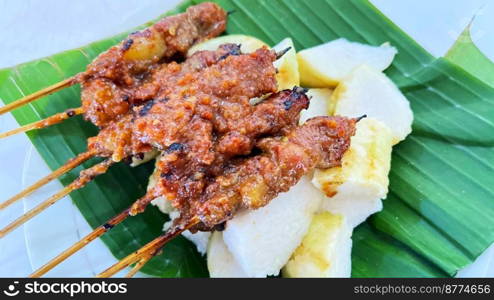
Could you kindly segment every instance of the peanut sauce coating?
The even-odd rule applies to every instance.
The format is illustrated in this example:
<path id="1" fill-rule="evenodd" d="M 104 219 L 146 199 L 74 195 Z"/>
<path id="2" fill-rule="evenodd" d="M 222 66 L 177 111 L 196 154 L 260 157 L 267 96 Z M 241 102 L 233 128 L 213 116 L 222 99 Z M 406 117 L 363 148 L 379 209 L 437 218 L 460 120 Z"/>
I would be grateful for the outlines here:
<path id="1" fill-rule="evenodd" d="M 206 2 L 189 8 L 185 13 L 164 18 L 150 27 L 138 32 L 133 33 L 125 40 L 101 54 L 87 67 L 86 71 L 76 78 L 82 88 L 81 97 L 85 118 L 99 127 L 104 127 L 112 120 L 127 112 L 131 106 L 139 103 L 134 103 L 132 90 L 143 83 L 154 70 L 172 59 L 183 58 L 190 47 L 197 43 L 219 35 L 225 30 L 227 13 L 216 4 Z"/>
<path id="2" fill-rule="evenodd" d="M 285 192 L 299 181 L 301 177 L 316 168 L 326 168 L 339 166 L 343 155 L 350 145 L 350 138 L 355 134 L 355 126 L 357 119 L 352 119 L 341 117 L 317 117 L 309 120 L 303 125 L 295 128 L 283 138 L 266 138 L 259 141 L 257 145 L 263 153 L 253 157 L 234 161 L 225 168 L 223 175 L 217 177 L 207 188 L 197 201 L 194 201 L 190 212 L 182 213 L 181 217 L 186 223 L 187 218 L 196 215 L 200 217 L 202 223 L 195 229 L 208 230 L 232 218 L 235 212 L 240 209 L 255 209 L 265 205 L 280 193 Z"/>
<path id="3" fill-rule="evenodd" d="M 286 133 L 298 123 L 300 111 L 308 107 L 309 101 L 304 89 L 295 88 L 291 90 L 285 90 L 272 95 L 257 105 L 247 104 L 244 110 L 251 113 L 243 118 L 232 118 L 238 122 L 229 122 L 230 126 L 225 134 L 219 131 L 211 123 L 196 118 L 191 124 L 180 143 L 173 144 L 162 154 L 157 163 L 156 182 L 154 189 L 148 192 L 156 197 L 164 195 L 178 210 L 187 210 L 190 205 L 190 201 L 197 198 L 203 191 L 208 182 L 216 176 L 223 174 L 225 166 L 233 156 L 250 155 L 258 139 L 267 135 L 274 136 Z M 144 197 L 133 206 L 132 213 L 142 212 L 153 197 Z"/>

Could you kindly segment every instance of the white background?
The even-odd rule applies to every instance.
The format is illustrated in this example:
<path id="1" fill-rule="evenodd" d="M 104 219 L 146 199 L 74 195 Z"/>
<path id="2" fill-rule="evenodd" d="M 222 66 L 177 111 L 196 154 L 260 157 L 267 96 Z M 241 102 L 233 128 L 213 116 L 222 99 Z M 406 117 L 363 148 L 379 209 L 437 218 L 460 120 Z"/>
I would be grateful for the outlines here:
<path id="1" fill-rule="evenodd" d="M 176 0 L 6 0 L 0 0 L 0 68 L 6 67 L 84 45 L 88 43 L 129 29 L 156 17 L 177 4 Z M 472 29 L 472 35 L 475 43 L 490 59 L 494 59 L 494 1 L 483 0 L 371 0 L 375 5 L 430 52 L 434 55 L 441 56 L 446 52 L 473 16 L 477 14 Z M 90 229 L 67 197 L 39 217 L 0 241 L 0 277 L 25 276 L 86 233 Z M 46 174 L 50 171 L 23 134 L 0 141 L 0 201 L 6 199 L 36 179 Z M 111 264 L 114 260 L 102 243 L 98 241 L 49 275 L 56 276 L 70 275 L 89 276 Z M 0 227 L 61 187 L 56 181 L 36 194 L 0 213 Z M 475 265 L 462 272 L 463 276 L 494 276 L 494 250 L 492 246 Z M 0 132 L 17 126 L 12 116 L 0 116 Z"/>

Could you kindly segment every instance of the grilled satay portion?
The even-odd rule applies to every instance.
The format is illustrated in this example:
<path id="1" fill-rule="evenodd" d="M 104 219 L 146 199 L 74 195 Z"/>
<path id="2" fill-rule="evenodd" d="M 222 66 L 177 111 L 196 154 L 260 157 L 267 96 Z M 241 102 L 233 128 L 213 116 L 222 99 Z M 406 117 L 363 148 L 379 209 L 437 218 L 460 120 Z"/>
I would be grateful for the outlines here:
<path id="1" fill-rule="evenodd" d="M 130 112 L 106 125 L 96 137 L 90 138 L 87 147 L 103 156 L 112 156 L 114 161 L 118 161 L 129 156 L 149 151 L 153 148 L 160 150 L 167 150 L 171 145 L 180 141 L 195 117 L 213 124 L 222 124 L 221 118 L 225 118 L 234 114 L 235 109 L 240 117 L 248 114 L 252 110 L 241 110 L 250 104 L 248 99 L 276 91 L 277 86 L 275 77 L 276 71 L 273 65 L 276 55 L 274 51 L 262 48 L 251 54 L 241 54 L 235 50 L 232 56 L 231 45 L 222 48 L 217 54 L 223 53 L 217 63 L 198 71 L 191 71 L 191 64 L 187 65 L 189 72 L 175 76 L 173 80 L 167 75 L 170 80 L 160 85 L 161 77 L 156 77 L 156 83 L 160 88 L 155 100 L 151 100 L 140 106 L 136 107 Z M 211 61 L 211 53 L 206 53 L 207 61 Z M 195 67 L 198 60 L 193 60 Z M 235 102 L 242 103 L 239 107 Z M 231 104 L 225 107 L 226 102 Z"/>
<path id="2" fill-rule="evenodd" d="M 354 135 L 357 119 L 350 119 L 342 117 L 317 117 L 309 120 L 303 125 L 294 129 L 284 137 L 261 139 L 257 145 L 263 153 L 253 157 L 234 161 L 224 168 L 224 174 L 218 177 L 206 188 L 204 193 L 190 203 L 190 211 L 181 211 L 181 220 L 186 222 L 192 216 L 199 216 L 201 223 L 196 229 L 207 230 L 232 218 L 236 211 L 243 208 L 248 209 L 255 209 L 265 205 L 280 193 L 288 191 L 290 187 L 296 184 L 302 176 L 310 172 L 315 168 L 326 168 L 339 166 L 343 155 L 350 145 L 350 138 Z"/>
<path id="3" fill-rule="evenodd" d="M 185 13 L 164 18 L 155 24 L 141 31 L 133 33 L 125 40 L 101 54 L 88 66 L 85 72 L 76 77 L 76 81 L 81 83 L 82 90 L 81 97 L 86 119 L 101 127 L 105 126 L 108 122 L 128 111 L 129 107 L 133 104 L 132 95 L 128 90 L 142 84 L 151 73 L 165 62 L 175 59 L 184 57 L 187 51 L 192 45 L 219 35 L 225 30 L 227 14 L 222 8 L 215 4 L 206 2 L 189 8 Z M 176 63 L 169 67 L 172 71 L 176 69 Z"/>
<path id="4" fill-rule="evenodd" d="M 285 90 L 272 95 L 259 104 L 255 105 L 246 104 L 242 111 L 248 111 L 247 115 L 242 112 L 240 118 L 233 115 L 237 110 L 227 112 L 231 115 L 228 120 L 227 129 L 221 127 L 221 131 L 212 123 L 199 118 L 193 120 L 179 143 L 172 144 L 157 161 L 156 186 L 148 192 L 148 197 L 144 197 L 133 206 L 132 213 L 137 213 L 143 211 L 148 203 L 157 196 L 165 196 L 178 210 L 188 210 L 190 199 L 195 199 L 203 192 L 205 187 L 211 179 L 223 173 L 225 164 L 233 157 L 250 154 L 259 138 L 265 136 L 280 135 L 286 133 L 298 123 L 300 111 L 308 107 L 309 101 L 304 89 L 296 87 L 292 90 Z"/>

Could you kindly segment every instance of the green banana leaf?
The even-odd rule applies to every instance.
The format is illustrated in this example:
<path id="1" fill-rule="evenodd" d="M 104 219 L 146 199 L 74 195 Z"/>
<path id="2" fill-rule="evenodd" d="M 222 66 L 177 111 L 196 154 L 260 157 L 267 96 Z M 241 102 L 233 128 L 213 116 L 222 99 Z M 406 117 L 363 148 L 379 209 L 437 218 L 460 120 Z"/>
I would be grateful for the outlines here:
<path id="1" fill-rule="evenodd" d="M 452 47 L 450 48 L 445 56 L 448 60 L 462 67 L 466 70 L 471 73 L 484 82 L 494 88 L 494 63 L 479 50 L 474 43 L 471 36 L 471 26 L 474 19 L 472 21 L 464 30 L 460 35 Z"/>
<path id="2" fill-rule="evenodd" d="M 442 277 L 455 275 L 458 270 L 470 263 L 494 241 L 494 89 L 446 58 L 434 58 L 365 0 L 217 0 L 225 9 L 237 11 L 229 17 L 228 33 L 241 33 L 255 36 L 273 45 L 288 36 L 292 37 L 298 51 L 342 36 L 354 41 L 377 45 L 388 41 L 400 50 L 393 64 L 386 72 L 410 101 L 415 117 L 412 135 L 395 147 L 390 176 L 390 192 L 384 203 L 384 209 L 356 229 L 353 236 L 352 277 Z M 0 100 L 7 103 L 82 71 L 87 63 L 99 53 L 124 38 L 125 34 L 87 46 L 0 71 Z M 93 228 L 125 208 L 144 192 L 152 166 L 148 164 L 132 169 L 125 165 L 118 165 L 86 187 L 71 194 L 73 200 Z M 49 128 L 28 133 L 30 139 L 51 168 L 55 169 L 68 159 L 85 150 L 85 138 L 98 133 L 94 127 L 78 117 Z M 113 229 L 102 238 L 116 258 L 122 258 L 159 234 L 165 218 L 155 209 L 149 209 L 145 214 L 131 218 Z M 179 237 L 166 246 L 163 253 L 147 264 L 143 271 L 154 276 L 207 276 L 205 262 L 190 243 Z M 78 87 L 72 87 L 13 112 L 14 116 L 21 125 L 43 118 L 68 108 L 80 106 Z M 60 179 L 63 184 L 68 184 L 82 168 L 78 168 Z M 184 10 L 188 6 L 202 1 L 189 0 L 182 3 L 173 13 Z"/>

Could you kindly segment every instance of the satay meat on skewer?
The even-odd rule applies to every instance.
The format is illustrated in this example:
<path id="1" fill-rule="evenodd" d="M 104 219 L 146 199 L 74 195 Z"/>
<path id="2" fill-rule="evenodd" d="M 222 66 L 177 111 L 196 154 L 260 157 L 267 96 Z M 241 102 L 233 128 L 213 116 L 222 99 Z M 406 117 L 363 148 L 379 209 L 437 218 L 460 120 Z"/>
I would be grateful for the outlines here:
<path id="1" fill-rule="evenodd" d="M 190 73 L 198 71 L 214 64 L 230 55 L 240 55 L 240 45 L 230 44 L 226 44 L 221 46 L 215 51 L 200 51 L 195 53 L 182 63 L 172 62 L 167 64 L 163 64 L 155 68 L 151 76 L 139 86 L 123 89 L 118 88 L 117 86 L 106 79 L 93 79 L 90 84 L 83 86 L 82 92 L 83 106 L 74 109 L 70 109 L 47 118 L 0 134 L 0 138 L 4 138 L 19 133 L 28 131 L 34 129 L 41 129 L 61 122 L 67 119 L 80 114 L 84 114 L 84 117 L 101 128 L 107 125 L 112 121 L 127 113 L 131 107 L 139 105 L 153 98 L 160 90 L 160 86 L 175 85 Z"/>
<path id="2" fill-rule="evenodd" d="M 129 86 L 139 82 L 142 74 L 147 72 L 161 61 L 165 61 L 179 57 L 184 57 L 187 51 L 195 44 L 219 35 L 226 30 L 227 12 L 215 3 L 205 2 L 188 8 L 184 13 L 166 17 L 145 29 L 131 34 L 119 44 L 102 53 L 89 65 L 84 73 L 78 75 L 77 79 L 82 82 L 90 78 L 106 78 L 118 83 Z"/>
<path id="3" fill-rule="evenodd" d="M 133 113 L 125 116 L 102 129 L 99 135 L 88 140 L 88 148 L 107 155 L 112 155 L 114 160 L 118 161 L 132 154 L 136 154 L 148 151 L 151 147 L 161 150 L 166 150 L 173 144 L 180 141 L 182 135 L 189 130 L 189 125 L 195 117 L 214 124 L 217 117 L 222 115 L 229 116 L 233 114 L 232 110 L 244 109 L 244 115 L 255 111 L 250 108 L 249 99 L 255 97 L 276 91 L 277 85 L 275 77 L 276 73 L 273 63 L 276 58 L 276 53 L 263 47 L 250 54 L 232 55 L 198 72 L 191 72 L 179 78 L 178 83 L 163 88 L 157 96 L 157 100 L 151 100 L 140 106 L 133 109 Z M 226 103 L 237 103 L 237 106 L 227 106 Z"/>
<path id="4" fill-rule="evenodd" d="M 317 117 L 307 121 L 304 125 L 295 128 L 284 137 L 268 138 L 259 141 L 258 145 L 263 153 L 252 157 L 233 161 L 225 170 L 224 175 L 216 177 L 206 189 L 205 193 L 190 201 L 189 210 L 181 212 L 180 216 L 168 231 L 118 262 L 98 275 L 98 277 L 109 277 L 126 267 L 136 263 L 138 268 L 152 256 L 156 255 L 167 242 L 185 230 L 211 230 L 216 226 L 232 218 L 239 209 L 256 209 L 265 205 L 280 193 L 285 192 L 299 181 L 301 177 L 318 167 L 325 168 L 340 166 L 343 155 L 350 145 L 350 138 L 355 134 L 355 124 L 361 118 L 353 119 L 342 117 Z M 131 271 L 130 276 L 135 272 Z"/>
<path id="5" fill-rule="evenodd" d="M 256 106 L 246 119 L 240 119 L 239 126 L 231 123 L 231 131 L 236 130 L 253 139 L 258 135 L 283 133 L 298 122 L 299 114 L 302 109 L 307 107 L 308 100 L 303 89 L 295 88 L 291 91 L 283 91 L 272 96 Z M 172 161 L 189 163 L 189 166 L 177 164 L 175 168 L 185 170 L 181 173 L 193 172 L 201 173 L 203 168 L 225 154 L 215 154 L 210 151 L 215 149 L 212 137 L 213 124 L 196 114 L 188 126 L 181 140 L 187 143 L 173 143 L 163 154 Z M 129 208 L 101 226 L 46 264 L 31 276 L 38 277 L 44 274 L 65 259 L 80 249 L 85 245 L 106 232 L 114 226 L 123 221 L 131 213 Z M 192 194 L 200 192 L 205 182 L 196 177 L 192 181 L 190 177 L 186 177 L 184 184 L 188 186 L 187 191 Z M 140 209 L 135 214 L 143 210 L 149 201 L 153 199 L 155 193 L 149 193 L 134 204 Z M 186 149 L 187 159 L 183 160 L 180 156 Z M 237 154 L 243 154 L 245 149 L 241 147 Z M 235 151 L 229 150 L 226 156 L 233 155 Z M 178 177 L 176 183 L 182 183 Z M 182 198 L 186 193 L 181 193 Z"/>
<path id="6" fill-rule="evenodd" d="M 201 70 L 224 59 L 230 55 L 240 55 L 240 45 L 230 44 L 223 44 L 215 51 L 200 51 L 195 53 L 182 63 L 172 62 L 167 64 L 163 64 L 153 70 L 153 74 L 140 86 L 125 89 L 120 89 L 114 84 L 105 79 L 93 79 L 90 84 L 83 86 L 82 92 L 83 106 L 73 109 L 69 109 L 62 113 L 57 114 L 44 119 L 0 134 L 0 138 L 4 138 L 19 133 L 28 131 L 34 129 L 41 129 L 61 122 L 77 115 L 84 114 L 84 117 L 101 128 L 107 125 L 112 121 L 127 113 L 131 107 L 140 105 L 156 96 L 161 86 L 174 85 L 183 80 L 189 73 Z"/>
<path id="7" fill-rule="evenodd" d="M 165 19 L 145 30 L 131 35 L 121 43 L 99 56 L 84 72 L 68 80 L 0 109 L 3 113 L 51 92 L 76 83 L 82 83 L 83 106 L 18 130 L 40 128 L 78 114 L 82 114 L 101 129 L 100 134 L 89 140 L 88 150 L 70 163 L 74 166 L 94 156 L 105 157 L 104 161 L 82 172 L 77 180 L 18 220 L 0 231 L 0 237 L 75 189 L 82 187 L 96 176 L 105 172 L 114 162 L 156 149 L 164 151 L 162 168 L 165 179 L 161 191 L 174 190 L 168 176 L 182 176 L 174 184 L 182 184 L 188 191 L 175 194 L 181 215 L 170 232 L 160 237 L 103 274 L 110 275 L 122 265 L 137 264 L 129 274 L 133 275 L 170 239 L 185 230 L 211 230 L 229 219 L 240 209 L 254 209 L 265 205 L 280 192 L 287 191 L 302 175 L 319 166 L 329 167 L 339 163 L 353 133 L 356 120 L 341 118 L 318 118 L 308 121 L 303 127 L 296 127 L 300 110 L 307 107 L 308 100 L 303 91 L 296 89 L 275 94 L 255 106 L 249 104 L 250 98 L 276 92 L 275 70 L 272 64 L 277 54 L 264 48 L 248 55 L 241 55 L 237 45 L 225 45 L 216 53 L 199 53 L 188 60 L 189 64 L 167 63 L 172 58 L 183 57 L 188 49 L 195 43 L 219 34 L 225 29 L 226 13 L 217 4 L 205 3 L 188 9 L 186 13 Z M 59 262 L 133 213 L 142 211 L 144 206 L 135 211 L 131 208 L 116 216 L 62 254 L 57 261 Z M 189 156 L 172 158 L 185 150 L 190 150 Z M 70 169 L 68 164 L 56 174 L 60 174 Z M 54 262 L 41 272 L 47 271 L 58 262 Z M 249 64 L 250 59 L 258 64 Z"/>
<path id="8" fill-rule="evenodd" d="M 254 106 L 246 103 L 242 110 L 228 111 L 222 111 L 217 113 L 223 120 L 222 112 L 228 114 L 228 124 L 222 125 L 221 131 L 209 124 L 204 124 L 199 120 L 194 121 L 187 131 L 181 143 L 175 144 L 164 152 L 157 160 L 157 170 L 154 174 L 157 183 L 147 195 L 140 199 L 132 206 L 131 213 L 136 214 L 144 210 L 147 204 L 156 197 L 163 195 L 178 208 L 187 204 L 189 199 L 202 192 L 208 178 L 222 173 L 224 165 L 231 157 L 250 154 L 259 137 L 270 135 L 282 135 L 298 124 L 300 111 L 308 107 L 309 101 L 304 89 L 296 87 L 291 90 L 285 90 L 272 95 L 260 103 Z"/>
<path id="9" fill-rule="evenodd" d="M 154 144 L 149 140 L 145 139 L 140 133 L 149 132 L 159 133 L 161 140 L 170 145 L 179 139 L 194 114 L 202 112 L 199 110 L 195 111 L 195 105 L 185 93 L 190 93 L 198 89 L 193 86 L 197 84 L 204 90 L 221 90 L 224 97 L 235 96 L 242 97 L 244 93 L 249 97 L 262 95 L 276 89 L 275 71 L 272 63 L 276 58 L 275 52 L 262 48 L 251 54 L 230 56 L 218 63 L 193 74 L 191 78 L 210 77 L 209 73 L 214 73 L 215 80 L 209 81 L 209 89 L 205 88 L 207 83 L 188 80 L 176 87 L 172 94 L 166 94 L 161 102 L 164 106 L 160 107 L 157 103 L 150 108 L 145 105 L 130 112 L 101 130 L 98 135 L 88 140 L 88 150 L 93 156 L 110 157 L 112 161 L 117 162 L 127 157 L 139 155 L 156 147 L 160 148 L 163 144 Z M 16 220 L 0 231 L 0 238 L 35 215 L 47 207 L 46 202 L 54 203 L 74 189 L 64 189 L 63 191 L 50 198 Z M 151 122 L 139 123 L 140 119 L 148 117 L 147 112 L 159 107 L 160 117 L 166 116 L 161 120 L 155 119 Z M 233 80 L 236 74 L 243 74 L 249 70 L 249 76 L 245 77 L 243 81 Z M 212 102 L 202 101 L 196 106 L 203 107 L 210 106 Z M 243 90 L 237 87 L 247 84 L 248 88 Z M 174 117 L 175 123 L 171 122 L 170 116 Z M 226 81 L 229 90 L 224 89 Z M 9 198 L 6 203 L 13 203 Z M 137 112 L 137 117 L 132 113 Z M 24 190 L 19 194 L 25 194 Z M 13 197 L 20 199 L 17 195 Z"/>
<path id="10" fill-rule="evenodd" d="M 186 12 L 173 16 L 166 17 L 146 29 L 134 33 L 117 45 L 102 53 L 87 67 L 86 71 L 0 108 L 0 114 L 7 112 L 64 88 L 78 83 L 82 84 L 82 108 L 86 111 L 92 101 L 103 102 L 107 97 L 108 90 L 116 95 L 122 95 L 123 99 L 118 99 L 125 102 L 126 97 L 122 90 L 133 85 L 139 84 L 152 70 L 161 64 L 176 58 L 184 57 L 188 49 L 195 44 L 219 35 L 226 29 L 227 13 L 217 4 L 206 2 L 188 8 Z M 105 125 L 96 120 L 95 125 L 100 126 Z M 93 91 L 98 88 L 102 89 L 100 94 Z M 121 107 L 116 109 L 112 113 L 122 111 Z M 52 124 L 56 123 L 56 118 L 51 118 Z M 90 120 L 89 116 L 85 116 Z"/>
<path id="11" fill-rule="evenodd" d="M 352 119 L 341 117 L 317 117 L 307 121 L 304 125 L 296 128 L 283 138 L 267 138 L 259 141 L 257 145 L 263 153 L 252 158 L 242 159 L 229 165 L 225 169 L 225 174 L 216 178 L 214 182 L 208 186 L 204 194 L 194 204 L 193 213 L 199 217 L 203 226 L 207 229 L 230 219 L 238 209 L 256 209 L 265 205 L 280 193 L 285 192 L 291 187 L 296 184 L 301 177 L 316 168 L 329 168 L 341 165 L 341 158 L 350 145 L 350 138 L 354 135 L 357 119 Z"/>

